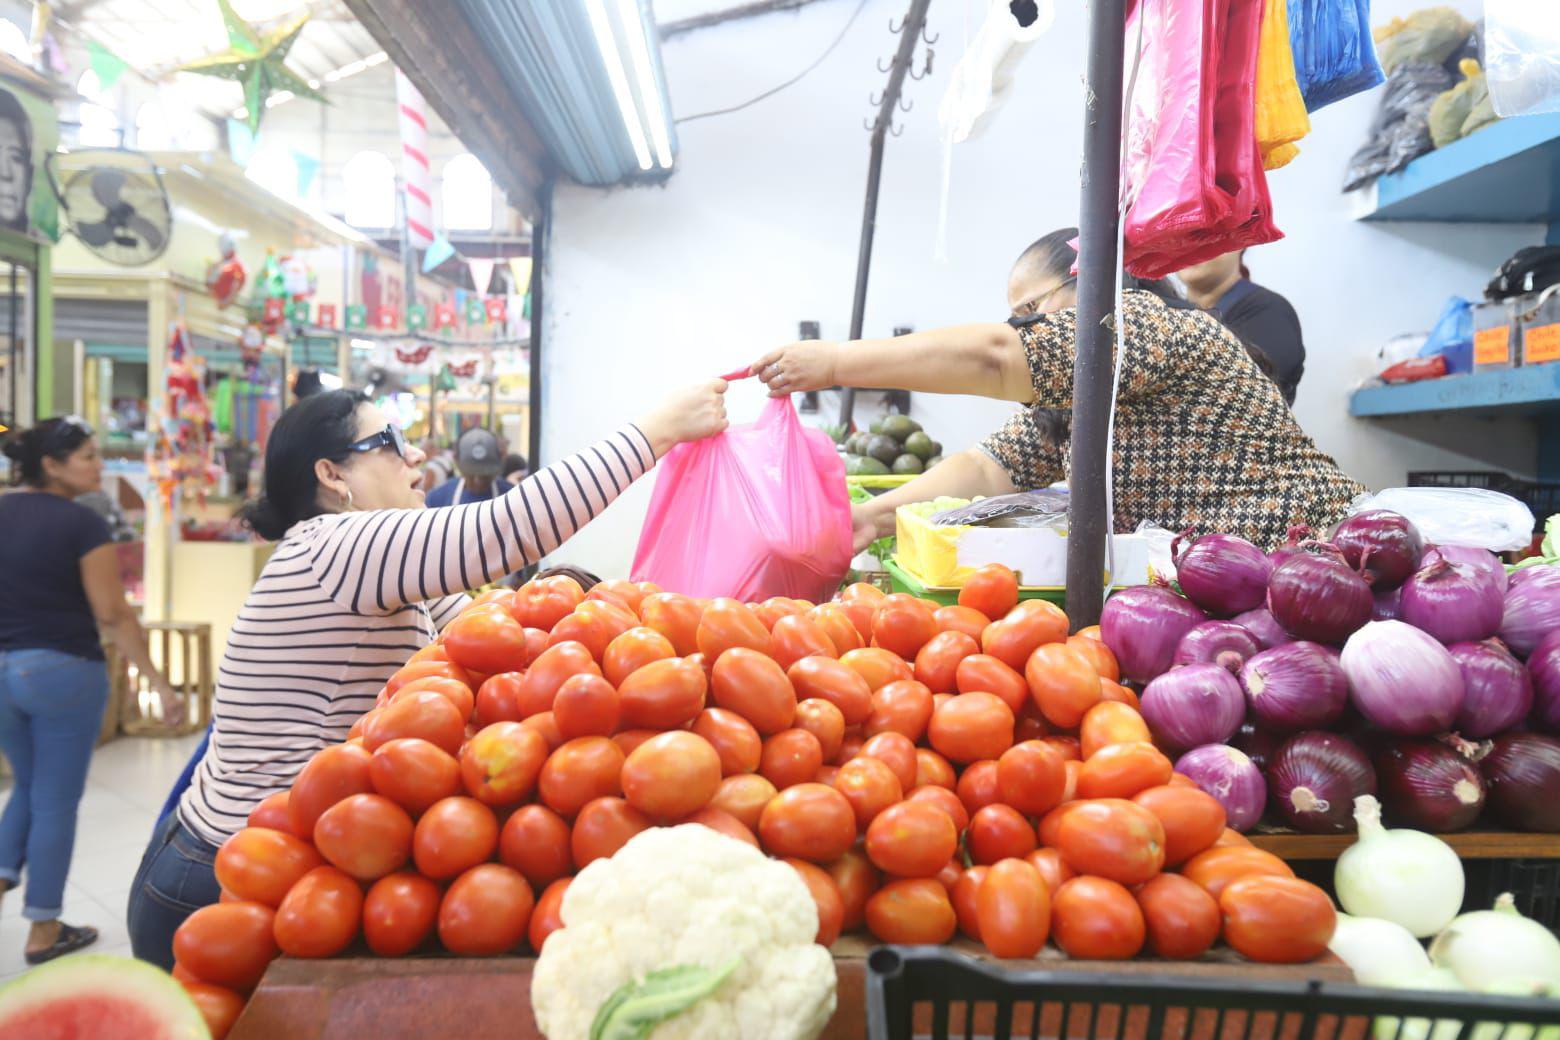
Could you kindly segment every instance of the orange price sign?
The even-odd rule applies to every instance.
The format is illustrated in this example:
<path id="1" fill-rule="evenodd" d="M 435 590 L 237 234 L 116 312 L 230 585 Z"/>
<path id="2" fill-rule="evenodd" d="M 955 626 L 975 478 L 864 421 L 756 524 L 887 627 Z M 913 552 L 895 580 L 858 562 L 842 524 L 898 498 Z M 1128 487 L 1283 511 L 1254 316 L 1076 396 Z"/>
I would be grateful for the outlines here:
<path id="1" fill-rule="evenodd" d="M 1474 361 L 1476 365 L 1488 365 L 1508 363 L 1510 359 L 1510 327 L 1505 325 L 1477 330 L 1474 334 Z"/>
<path id="2" fill-rule="evenodd" d="M 1539 363 L 1560 361 L 1560 323 L 1553 323 L 1546 325 L 1527 328 L 1524 332 L 1524 363 Z"/>

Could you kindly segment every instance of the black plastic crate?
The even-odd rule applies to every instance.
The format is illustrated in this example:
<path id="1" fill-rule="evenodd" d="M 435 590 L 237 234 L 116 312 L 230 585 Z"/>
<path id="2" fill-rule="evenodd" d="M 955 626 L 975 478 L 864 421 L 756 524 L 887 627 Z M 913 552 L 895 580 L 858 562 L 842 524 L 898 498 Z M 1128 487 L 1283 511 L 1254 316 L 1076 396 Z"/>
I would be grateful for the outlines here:
<path id="1" fill-rule="evenodd" d="M 1464 910 L 1489 909 L 1502 893 L 1511 893 L 1518 912 L 1541 923 L 1553 931 L 1560 932 L 1560 859 L 1491 859 L 1464 861 L 1466 882 Z"/>
<path id="2" fill-rule="evenodd" d="M 1407 475 L 1406 485 L 1412 487 L 1446 487 L 1487 489 L 1509 494 L 1512 486 L 1521 483 L 1505 473 L 1500 471 L 1409 471 Z"/>
<path id="3" fill-rule="evenodd" d="M 1537 529 L 1541 531 L 1547 518 L 1560 512 L 1560 483 L 1540 483 L 1526 482 L 1520 489 L 1512 494 L 1524 502 L 1534 514 Z"/>
<path id="4" fill-rule="evenodd" d="M 1375 1018 L 1398 1016 L 1396 1037 L 1426 1036 L 1486 1040 L 1531 1040 L 1538 1026 L 1560 1021 L 1560 1001 L 1457 993 L 1392 990 L 1311 981 L 1217 980 L 1173 976 L 1175 965 L 1166 963 L 1166 974 L 1122 974 L 1012 969 L 938 947 L 882 947 L 872 950 L 867 959 L 866 1002 L 869 1040 L 947 1040 L 951 1038 L 1079 1040 L 1371 1040 Z M 1494 1023 L 1475 1033 L 1476 1025 Z"/>

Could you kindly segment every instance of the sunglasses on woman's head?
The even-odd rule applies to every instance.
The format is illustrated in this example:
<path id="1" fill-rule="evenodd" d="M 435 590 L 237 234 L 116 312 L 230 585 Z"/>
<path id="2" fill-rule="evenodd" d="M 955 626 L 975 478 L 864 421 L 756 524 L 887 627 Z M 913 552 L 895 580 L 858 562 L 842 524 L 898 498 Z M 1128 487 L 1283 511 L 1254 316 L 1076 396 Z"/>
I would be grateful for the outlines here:
<path id="1" fill-rule="evenodd" d="M 81 434 L 90 437 L 95 431 L 78 415 L 66 415 L 43 424 L 48 427 L 43 432 L 45 443 L 50 446 L 46 450 L 51 451 L 67 442 L 72 435 Z"/>
<path id="2" fill-rule="evenodd" d="M 401 429 L 393 424 L 387 424 L 383 430 L 347 445 L 347 451 L 355 453 L 365 453 L 387 447 L 392 448 L 401 459 L 405 460 L 408 452 L 408 444 Z"/>

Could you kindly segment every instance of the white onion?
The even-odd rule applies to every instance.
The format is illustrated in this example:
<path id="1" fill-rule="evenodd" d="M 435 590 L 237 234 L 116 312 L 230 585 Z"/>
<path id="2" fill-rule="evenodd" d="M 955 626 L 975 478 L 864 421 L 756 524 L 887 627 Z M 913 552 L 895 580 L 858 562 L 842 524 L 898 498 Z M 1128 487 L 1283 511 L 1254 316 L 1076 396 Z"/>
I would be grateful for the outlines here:
<path id="1" fill-rule="evenodd" d="M 1414 976 L 1431 969 L 1431 963 L 1422 945 L 1405 927 L 1390 921 L 1339 913 L 1333 938 L 1328 942 L 1328 949 L 1337 956 L 1351 969 L 1357 982 L 1362 985 L 1389 985 L 1391 980 Z"/>
<path id="2" fill-rule="evenodd" d="M 1454 1019 L 1436 1019 L 1433 1028 L 1429 1018 L 1407 1018 L 1399 1027 L 1399 1019 L 1394 1016 L 1379 1016 L 1374 1019 L 1374 1040 L 1457 1040 L 1461 1033 L 1461 1023 Z M 1410 975 L 1384 980 L 1381 985 L 1391 988 L 1422 990 L 1460 991 L 1464 988 L 1452 972 L 1432 966 Z"/>
<path id="3" fill-rule="evenodd" d="M 1461 909 L 1465 881 L 1461 861 L 1448 844 L 1427 833 L 1406 829 L 1385 830 L 1380 821 L 1380 803 L 1370 794 L 1355 798 L 1355 816 L 1360 838 L 1339 857 L 1333 879 L 1340 904 L 1348 914 L 1390 921 L 1405 928 L 1416 937 L 1434 936 L 1448 925 Z"/>
<path id="4" fill-rule="evenodd" d="M 1539 923 L 1519 914 L 1509 893 L 1497 899 L 1494 910 L 1472 912 L 1458 917 L 1432 941 L 1429 953 L 1434 965 L 1450 969 L 1465 987 L 1482 990 L 1518 979 L 1560 988 L 1560 939 Z"/>

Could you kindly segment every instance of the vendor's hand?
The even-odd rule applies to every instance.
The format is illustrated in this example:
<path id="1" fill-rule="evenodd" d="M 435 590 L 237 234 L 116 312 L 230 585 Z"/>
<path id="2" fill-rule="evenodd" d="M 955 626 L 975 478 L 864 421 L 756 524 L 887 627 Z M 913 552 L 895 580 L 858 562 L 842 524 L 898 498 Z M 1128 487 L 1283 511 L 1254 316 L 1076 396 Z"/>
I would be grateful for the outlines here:
<path id="1" fill-rule="evenodd" d="M 706 438 L 723 432 L 728 426 L 724 396 L 728 385 L 725 380 L 717 379 L 700 383 L 672 394 L 653 412 L 639 423 L 658 458 L 678 443 Z"/>
<path id="2" fill-rule="evenodd" d="M 839 349 L 838 344 L 826 341 L 811 340 L 796 342 L 766 354 L 750 367 L 751 373 L 767 385 L 771 397 L 780 397 L 793 393 L 824 389 L 837 385 L 836 373 L 836 357 Z"/>
<path id="3" fill-rule="evenodd" d="M 878 519 L 869 502 L 851 506 L 851 512 L 853 527 L 853 551 L 858 554 L 867 550 L 874 541 L 883 536 L 878 532 Z"/>

